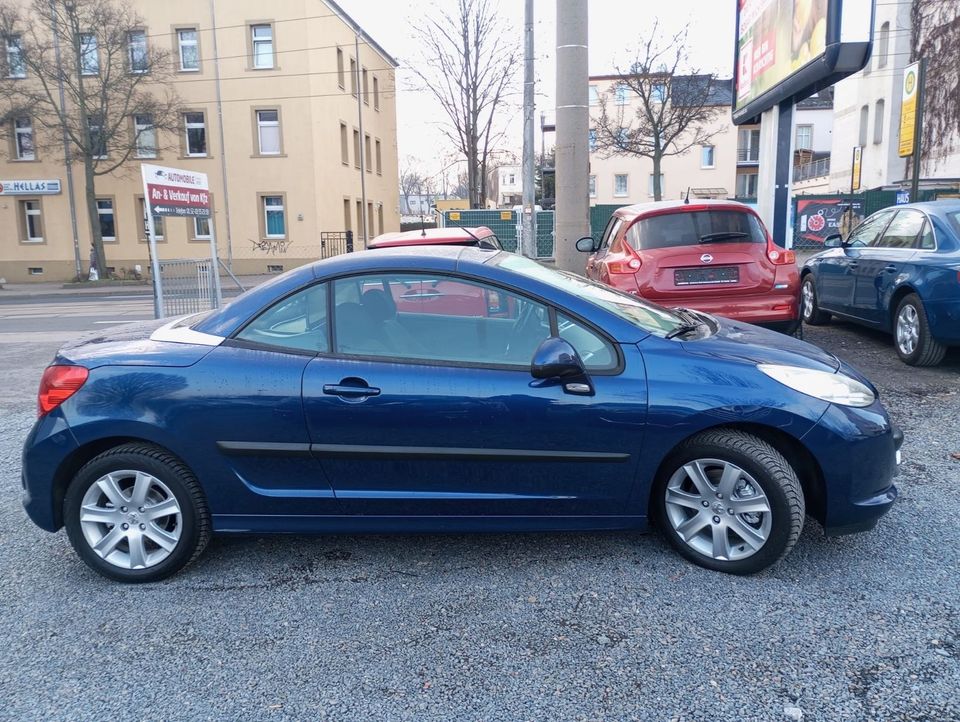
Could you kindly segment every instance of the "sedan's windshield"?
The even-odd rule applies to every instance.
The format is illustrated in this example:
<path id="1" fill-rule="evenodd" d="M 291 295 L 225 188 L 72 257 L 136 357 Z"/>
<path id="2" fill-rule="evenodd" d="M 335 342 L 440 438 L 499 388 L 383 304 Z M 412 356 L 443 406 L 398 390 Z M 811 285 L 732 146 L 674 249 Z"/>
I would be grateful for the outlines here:
<path id="1" fill-rule="evenodd" d="M 681 317 L 672 311 L 584 278 L 575 274 L 554 270 L 525 257 L 503 253 L 499 262 L 499 266 L 545 283 L 583 299 L 612 313 L 656 336 L 665 337 L 685 323 Z"/>

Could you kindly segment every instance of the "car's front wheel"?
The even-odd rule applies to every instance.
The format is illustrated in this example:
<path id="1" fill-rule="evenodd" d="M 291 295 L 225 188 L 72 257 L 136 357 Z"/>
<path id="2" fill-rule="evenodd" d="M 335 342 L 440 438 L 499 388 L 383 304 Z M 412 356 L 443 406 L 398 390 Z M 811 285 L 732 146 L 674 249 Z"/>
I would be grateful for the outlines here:
<path id="1" fill-rule="evenodd" d="M 754 436 L 738 430 L 719 429 L 702 433 L 681 445 L 665 463 L 653 489 L 651 512 L 671 544 L 681 555 L 701 566 L 733 574 L 751 574 L 766 568 L 783 558 L 797 542 L 804 523 L 805 505 L 800 483 L 795 472 L 783 456 L 769 444 Z"/>
<path id="2" fill-rule="evenodd" d="M 944 358 L 947 348 L 933 338 L 922 302 L 916 294 L 911 293 L 904 297 L 900 302 L 895 313 L 894 328 L 895 347 L 900 358 L 907 364 L 917 366 L 933 366 L 939 364 Z"/>
<path id="3" fill-rule="evenodd" d="M 173 574 L 202 553 L 210 537 L 210 517 L 202 490 L 192 472 L 178 459 L 159 447 L 132 442 L 104 452 L 82 467 L 69 486 L 64 501 L 64 521 L 71 544 L 85 563 L 101 574 L 115 580 L 132 583 L 157 581 Z"/>
<path id="4" fill-rule="evenodd" d="M 821 310 L 818 305 L 816 287 L 814 279 L 812 274 L 808 274 L 804 279 L 801 286 L 801 312 L 803 321 L 810 325 L 822 325 L 828 323 L 831 317 L 830 313 Z"/>

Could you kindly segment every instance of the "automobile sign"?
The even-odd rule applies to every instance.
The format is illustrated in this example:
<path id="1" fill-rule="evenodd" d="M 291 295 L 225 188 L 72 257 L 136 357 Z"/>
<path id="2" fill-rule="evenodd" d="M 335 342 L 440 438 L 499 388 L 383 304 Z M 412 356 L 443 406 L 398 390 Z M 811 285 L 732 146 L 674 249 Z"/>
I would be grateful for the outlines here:
<path id="1" fill-rule="evenodd" d="M 207 174 L 194 171 L 142 164 L 142 173 L 145 197 L 154 216 L 201 217 L 207 217 L 211 215 L 210 197 Z"/>
<path id="2" fill-rule="evenodd" d="M 53 195 L 61 193 L 61 183 L 59 179 L 49 179 L 45 180 L 0 180 L 0 196 L 27 195 Z"/>

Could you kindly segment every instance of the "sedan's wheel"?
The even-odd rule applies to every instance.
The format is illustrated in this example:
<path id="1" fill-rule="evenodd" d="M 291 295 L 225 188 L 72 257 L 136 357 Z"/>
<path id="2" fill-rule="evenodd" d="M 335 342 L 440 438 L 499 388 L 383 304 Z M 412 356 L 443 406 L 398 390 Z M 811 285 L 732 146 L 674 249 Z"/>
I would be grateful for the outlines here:
<path id="1" fill-rule="evenodd" d="M 64 520 L 71 543 L 84 561 L 101 574 L 120 581 L 137 582 L 155 581 L 173 574 L 201 553 L 210 537 L 210 520 L 203 494 L 193 474 L 176 458 L 158 447 L 141 444 L 127 444 L 99 455 L 82 468 L 69 487 L 64 502 Z"/>
<path id="2" fill-rule="evenodd" d="M 817 298 L 815 282 L 812 273 L 804 278 L 801 288 L 801 309 L 803 321 L 810 325 L 822 325 L 830 321 L 831 314 L 820 310 L 817 302 Z"/>
<path id="3" fill-rule="evenodd" d="M 669 459 L 655 485 L 651 512 L 658 520 L 671 544 L 685 557 L 703 567 L 744 575 L 760 571 L 784 557 L 795 543 L 802 529 L 805 511 L 803 495 L 796 474 L 784 457 L 767 443 L 749 434 L 731 429 L 704 432 L 682 445 Z"/>
<path id="4" fill-rule="evenodd" d="M 932 337 L 923 304 L 917 294 L 909 294 L 902 299 L 896 310 L 894 328 L 895 346 L 898 354 L 905 363 L 916 366 L 932 366 L 940 363 L 946 354 L 946 346 L 938 342 Z"/>

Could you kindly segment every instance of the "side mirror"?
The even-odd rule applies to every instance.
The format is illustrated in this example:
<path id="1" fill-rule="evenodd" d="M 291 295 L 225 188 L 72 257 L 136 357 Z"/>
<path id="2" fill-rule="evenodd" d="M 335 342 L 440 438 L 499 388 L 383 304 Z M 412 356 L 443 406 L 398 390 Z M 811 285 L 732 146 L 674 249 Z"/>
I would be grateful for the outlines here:
<path id="1" fill-rule="evenodd" d="M 823 246 L 826 248 L 838 248 L 843 246 L 842 238 L 840 234 L 831 234 L 824 239 Z"/>
<path id="2" fill-rule="evenodd" d="M 570 343 L 560 338 L 552 337 L 543 341 L 535 352 L 531 366 L 531 374 L 534 378 L 549 381 L 558 381 L 563 384 L 565 391 L 569 393 L 590 395 L 594 392 L 582 363 L 576 351 Z"/>
<path id="3" fill-rule="evenodd" d="M 592 237 L 582 237 L 576 241 L 576 249 L 581 252 L 588 253 L 593 253 L 598 249 L 598 245 Z"/>

